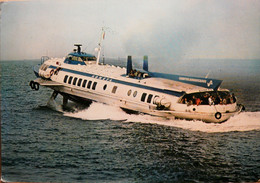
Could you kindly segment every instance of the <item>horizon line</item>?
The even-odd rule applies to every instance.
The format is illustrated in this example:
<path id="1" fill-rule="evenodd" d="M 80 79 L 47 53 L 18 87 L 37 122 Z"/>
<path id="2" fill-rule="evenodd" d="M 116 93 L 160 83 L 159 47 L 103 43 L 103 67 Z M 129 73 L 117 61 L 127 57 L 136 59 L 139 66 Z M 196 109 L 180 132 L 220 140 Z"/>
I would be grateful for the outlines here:
<path id="1" fill-rule="evenodd" d="M 188 60 L 260 60 L 260 58 L 185 58 L 187 59 L 182 59 L 183 61 Z M 35 58 L 29 59 L 23 58 L 25 59 L 0 59 L 0 62 L 7 61 L 37 61 L 42 59 L 40 58 Z M 121 59 L 126 58 L 127 60 L 127 56 L 125 57 L 106 57 L 104 58 L 111 59 L 116 59 L 120 58 Z M 65 58 L 63 57 L 50 57 L 50 59 L 57 58 Z M 141 57 L 134 57 L 138 59 L 141 58 L 143 57 Z M 149 59 L 149 56 L 148 57 Z"/>

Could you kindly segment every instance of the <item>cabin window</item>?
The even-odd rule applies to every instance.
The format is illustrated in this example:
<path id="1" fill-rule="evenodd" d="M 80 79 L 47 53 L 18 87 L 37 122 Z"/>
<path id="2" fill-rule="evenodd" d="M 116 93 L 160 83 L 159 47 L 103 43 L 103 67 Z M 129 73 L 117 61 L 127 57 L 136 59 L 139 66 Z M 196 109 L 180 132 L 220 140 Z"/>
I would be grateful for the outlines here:
<path id="1" fill-rule="evenodd" d="M 130 96 L 132 92 L 130 89 L 127 93 L 128 96 Z"/>
<path id="2" fill-rule="evenodd" d="M 116 93 L 117 87 L 118 86 L 114 86 L 112 90 L 112 93 Z"/>
<path id="3" fill-rule="evenodd" d="M 46 71 L 49 66 L 50 65 L 45 65 L 42 70 Z"/>
<path id="4" fill-rule="evenodd" d="M 136 97 L 137 96 L 137 92 L 136 90 L 133 94 L 133 97 Z"/>
<path id="5" fill-rule="evenodd" d="M 77 86 L 80 86 L 82 82 L 82 81 L 81 77 L 78 81 Z"/>
<path id="6" fill-rule="evenodd" d="M 81 57 L 76 58 L 78 59 L 78 61 L 82 62 L 83 61 Z"/>
<path id="7" fill-rule="evenodd" d="M 71 60 L 74 61 L 78 61 L 78 57 L 74 56 L 72 56 Z"/>
<path id="8" fill-rule="evenodd" d="M 68 76 L 67 74 L 64 78 L 64 83 L 66 83 L 68 78 Z"/>
<path id="9" fill-rule="evenodd" d="M 77 79 L 79 78 L 75 77 L 73 81 L 73 85 L 76 85 Z"/>
<path id="10" fill-rule="evenodd" d="M 89 89 L 90 89 L 92 82 L 93 81 L 89 81 L 87 87 Z"/>
<path id="11" fill-rule="evenodd" d="M 82 61 L 87 61 L 87 58 L 83 56 L 81 57 Z"/>
<path id="12" fill-rule="evenodd" d="M 106 83 L 103 87 L 103 90 L 106 90 L 107 86 L 107 85 Z"/>
<path id="13" fill-rule="evenodd" d="M 85 88 L 87 81 L 88 80 L 84 80 L 82 86 L 83 87 Z"/>
<path id="14" fill-rule="evenodd" d="M 93 57 L 88 57 L 87 60 L 90 61 L 96 61 L 96 57 L 95 56 Z"/>
<path id="15" fill-rule="evenodd" d="M 151 103 L 151 102 L 153 95 L 151 94 L 149 94 L 147 99 L 147 103 Z"/>
<path id="16" fill-rule="evenodd" d="M 71 84 L 73 77 L 71 75 L 69 78 L 68 84 Z"/>
<path id="17" fill-rule="evenodd" d="M 94 82 L 92 86 L 92 89 L 95 90 L 96 88 L 97 82 Z"/>
<path id="18" fill-rule="evenodd" d="M 43 68 L 45 65 L 46 64 L 43 64 L 40 66 L 40 70 L 43 70 Z"/>
<path id="19" fill-rule="evenodd" d="M 147 95 L 147 93 L 143 93 L 141 99 L 142 102 L 144 102 Z"/>

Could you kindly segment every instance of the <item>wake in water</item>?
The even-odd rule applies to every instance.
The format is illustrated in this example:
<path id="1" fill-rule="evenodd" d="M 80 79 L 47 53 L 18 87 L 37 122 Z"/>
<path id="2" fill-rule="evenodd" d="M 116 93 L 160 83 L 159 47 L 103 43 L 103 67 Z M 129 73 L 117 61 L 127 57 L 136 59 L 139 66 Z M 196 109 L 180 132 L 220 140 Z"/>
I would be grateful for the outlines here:
<path id="1" fill-rule="evenodd" d="M 193 131 L 199 131 L 212 133 L 215 132 L 243 131 L 260 130 L 260 112 L 244 112 L 231 118 L 227 121 L 223 123 L 219 124 L 213 123 L 207 123 L 200 121 L 192 121 L 176 119 L 166 119 L 161 117 L 157 117 L 146 114 L 128 114 L 124 112 L 121 108 L 100 103 L 93 102 L 89 108 L 76 112 L 64 112 L 64 115 L 76 118 L 80 118 L 84 120 L 100 120 L 104 119 L 117 120 L 122 120 L 126 122 L 134 122 L 145 123 L 156 124 L 175 127 L 186 129 Z"/>
<path id="2" fill-rule="evenodd" d="M 46 108 L 47 107 L 53 110 L 64 113 L 69 112 L 75 113 L 79 111 L 81 111 L 87 108 L 88 106 L 89 105 L 85 105 L 72 102 L 69 101 L 66 105 L 66 107 L 63 106 L 60 102 L 61 101 L 55 101 L 58 99 L 55 99 L 52 97 L 51 96 L 47 103 L 47 104 Z"/>

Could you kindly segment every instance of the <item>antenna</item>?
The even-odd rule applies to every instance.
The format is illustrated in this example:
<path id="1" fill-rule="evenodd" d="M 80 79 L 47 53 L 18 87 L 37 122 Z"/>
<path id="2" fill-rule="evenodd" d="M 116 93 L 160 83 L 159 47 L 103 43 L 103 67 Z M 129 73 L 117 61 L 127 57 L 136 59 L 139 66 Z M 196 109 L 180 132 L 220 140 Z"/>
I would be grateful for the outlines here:
<path id="1" fill-rule="evenodd" d="M 210 70 L 205 77 L 207 79 L 211 71 L 212 70 Z"/>
<path id="2" fill-rule="evenodd" d="M 105 35 L 104 27 L 102 27 L 101 35 L 98 45 L 98 49 L 97 47 L 98 51 L 97 60 L 97 66 L 99 64 L 101 49 L 101 44 L 103 39 L 104 41 Z"/>

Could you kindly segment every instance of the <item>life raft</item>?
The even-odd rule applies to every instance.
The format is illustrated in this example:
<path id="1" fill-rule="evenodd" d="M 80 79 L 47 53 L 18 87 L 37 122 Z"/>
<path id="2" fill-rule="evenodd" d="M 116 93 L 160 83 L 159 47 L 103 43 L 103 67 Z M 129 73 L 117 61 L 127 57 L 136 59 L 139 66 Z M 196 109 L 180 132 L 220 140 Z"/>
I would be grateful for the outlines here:
<path id="1" fill-rule="evenodd" d="M 222 116 L 223 115 L 219 112 L 217 112 L 216 111 L 215 116 L 216 119 L 220 119 Z"/>

